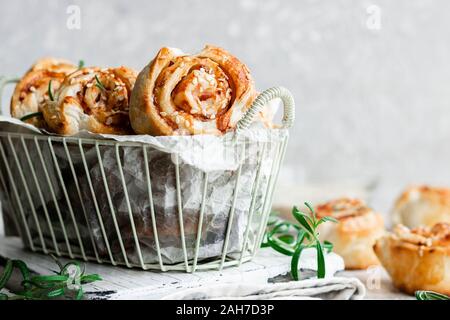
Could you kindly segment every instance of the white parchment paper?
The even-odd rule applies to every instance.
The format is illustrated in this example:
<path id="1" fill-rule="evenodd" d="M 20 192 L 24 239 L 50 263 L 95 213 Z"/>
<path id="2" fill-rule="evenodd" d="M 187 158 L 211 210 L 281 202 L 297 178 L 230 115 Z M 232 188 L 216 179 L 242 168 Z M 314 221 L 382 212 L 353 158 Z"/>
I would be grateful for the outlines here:
<path id="1" fill-rule="evenodd" d="M 184 261 L 183 238 L 188 260 L 194 257 L 199 224 L 200 210 L 204 199 L 204 215 L 200 238 L 199 259 L 213 258 L 221 255 L 228 225 L 232 225 L 227 253 L 234 253 L 242 250 L 244 233 L 247 225 L 252 195 L 255 195 L 255 215 L 251 222 L 253 231 L 260 221 L 268 184 L 273 173 L 274 157 L 279 150 L 280 144 L 287 136 L 287 130 L 270 130 L 256 126 L 237 136 L 233 133 L 228 133 L 223 136 L 184 136 L 156 137 L 144 135 L 125 136 L 92 134 L 88 132 L 82 132 L 75 137 L 83 138 L 81 148 L 76 139 L 67 138 L 66 147 L 61 141 L 33 140 L 34 136 L 45 137 L 50 135 L 18 120 L 0 116 L 0 139 L 6 158 L 0 160 L 4 192 L 2 201 L 7 204 L 5 214 L 9 229 L 13 229 L 15 220 L 22 235 L 26 237 L 25 223 L 29 226 L 33 243 L 41 247 L 40 238 L 49 249 L 54 249 L 55 243 L 59 250 L 67 251 L 69 246 L 74 253 L 80 253 L 82 247 L 87 255 L 98 256 L 102 259 L 140 263 L 138 252 L 142 253 L 144 263 L 155 263 L 159 261 L 152 216 L 154 212 L 162 263 L 172 264 Z M 103 145 L 104 140 L 121 142 L 117 148 L 113 145 Z M 26 138 L 14 135 L 4 136 L 6 132 L 27 134 Z M 179 195 L 176 182 L 177 162 L 179 166 Z M 233 220 L 228 219 L 236 196 Z M 259 185 L 255 184 L 258 171 L 260 174 Z M 20 216 L 19 202 L 25 217 Z M 13 183 L 18 191 L 18 196 L 13 191 Z M 255 242 L 254 235 L 251 231 L 250 240 Z M 184 238 L 181 231 L 181 220 L 184 228 Z M 144 156 L 144 146 L 147 153 L 147 162 Z M 203 200 L 205 182 L 206 192 Z M 67 230 L 64 236 L 63 227 Z"/>

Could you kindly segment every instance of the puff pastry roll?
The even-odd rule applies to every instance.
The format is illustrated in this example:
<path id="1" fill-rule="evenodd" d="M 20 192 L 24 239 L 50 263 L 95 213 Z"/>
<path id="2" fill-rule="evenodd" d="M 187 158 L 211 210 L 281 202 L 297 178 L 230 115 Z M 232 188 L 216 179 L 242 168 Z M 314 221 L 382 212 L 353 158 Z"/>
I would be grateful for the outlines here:
<path id="1" fill-rule="evenodd" d="M 420 226 L 427 226 L 431 227 L 438 222 L 445 222 L 450 223 L 450 188 L 441 188 L 425 186 L 419 186 L 417 187 L 411 187 L 404 191 L 395 204 L 392 213 L 392 217 L 394 224 L 402 224 L 410 228 L 414 228 Z"/>
<path id="2" fill-rule="evenodd" d="M 96 67 L 85 67 L 67 76 L 61 86 L 54 94 L 54 100 L 47 102 L 43 109 L 45 119 L 51 131 L 64 135 L 72 135 L 82 130 L 86 130 L 94 133 L 115 134 L 131 134 L 132 130 L 129 121 L 129 98 L 136 79 L 136 72 L 126 67 L 100 69 Z"/>
<path id="3" fill-rule="evenodd" d="M 394 228 L 394 232 L 383 237 L 376 241 L 374 249 L 380 261 L 391 277 L 395 286 L 401 290 L 413 295 L 416 290 L 430 290 L 445 294 L 450 296 L 450 224 L 446 223 L 439 223 L 431 227 L 420 227 L 411 230 L 403 225 L 398 225 Z"/>
<path id="4" fill-rule="evenodd" d="M 319 226 L 319 235 L 320 239 L 332 242 L 334 246 L 334 251 L 343 257 L 346 269 L 364 269 L 370 266 L 380 264 L 372 248 L 377 238 L 381 237 L 384 233 L 384 222 L 382 216 L 371 209 L 362 201 L 358 199 L 340 198 L 323 204 L 316 207 L 316 213 L 318 217 L 331 216 L 338 220 L 338 223 L 325 223 Z"/>
<path id="5" fill-rule="evenodd" d="M 253 80 L 247 67 L 235 57 L 223 49 L 212 46 L 206 46 L 201 52 L 195 55 L 187 55 L 178 49 L 170 48 L 162 48 L 154 59 L 139 74 L 131 97 L 130 108 L 130 120 L 133 128 L 138 134 L 165 135 L 221 134 L 235 127 L 253 101 L 256 95 Z"/>
<path id="6" fill-rule="evenodd" d="M 25 117 L 24 121 L 40 128 L 45 128 L 45 122 L 41 114 L 43 105 L 49 100 L 48 91 L 48 86 L 50 81 L 52 81 L 52 85 L 55 90 L 59 88 L 65 77 L 76 70 L 78 67 L 65 60 L 53 58 L 42 58 L 35 63 L 26 73 L 16 85 L 11 101 L 10 110 L 12 117 L 20 119 Z"/>

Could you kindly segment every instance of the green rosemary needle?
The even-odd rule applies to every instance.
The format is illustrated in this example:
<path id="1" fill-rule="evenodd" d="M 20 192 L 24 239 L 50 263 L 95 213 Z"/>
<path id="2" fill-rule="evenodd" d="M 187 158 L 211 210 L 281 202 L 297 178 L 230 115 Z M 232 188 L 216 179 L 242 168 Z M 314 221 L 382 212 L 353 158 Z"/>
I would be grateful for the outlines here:
<path id="1" fill-rule="evenodd" d="M 50 80 L 48 86 L 48 94 L 50 101 L 54 101 L 54 98 L 52 90 L 52 80 Z"/>
<path id="2" fill-rule="evenodd" d="M 416 291 L 415 294 L 416 299 L 419 300 L 450 300 L 450 297 L 446 295 L 431 291 Z"/>
<path id="3" fill-rule="evenodd" d="M 96 281 L 102 280 L 100 276 L 96 274 L 85 274 L 84 264 L 82 267 L 77 261 L 71 261 L 64 265 L 54 258 L 61 271 L 53 275 L 36 275 L 32 276 L 27 266 L 23 261 L 17 260 L 7 260 L 3 273 L 0 276 L 0 291 L 6 286 L 12 275 L 15 267 L 19 270 L 23 278 L 22 284 L 22 290 L 18 292 L 14 292 L 14 295 L 9 295 L 0 292 L 0 300 L 35 300 L 61 298 L 65 298 L 70 299 L 74 298 L 78 300 L 83 298 L 83 289 L 82 285 Z"/>
<path id="4" fill-rule="evenodd" d="M 95 75 L 96 83 L 95 85 L 100 89 L 106 91 L 106 89 L 102 83 L 100 81 L 97 75 Z"/>
<path id="5" fill-rule="evenodd" d="M 305 201 L 305 206 L 310 210 L 310 214 L 303 213 L 297 207 L 293 207 L 292 214 L 299 224 L 297 224 L 280 219 L 272 218 L 271 224 L 269 224 L 269 229 L 266 233 L 262 247 L 270 247 L 281 253 L 292 257 L 291 262 L 291 275 L 294 280 L 298 280 L 299 276 L 298 272 L 301 253 L 307 248 L 315 248 L 317 255 L 317 278 L 324 278 L 326 273 L 325 259 L 324 250 L 331 253 L 333 246 L 331 243 L 326 241 L 322 243 L 319 239 L 319 235 L 317 229 L 319 225 L 325 222 L 337 222 L 337 220 L 331 217 L 324 217 L 317 219 L 314 209 Z"/>
<path id="6" fill-rule="evenodd" d="M 25 121 L 32 118 L 37 117 L 42 117 L 43 115 L 43 113 L 41 112 L 34 112 L 36 113 L 31 113 L 26 115 L 19 119 L 22 121 Z"/>

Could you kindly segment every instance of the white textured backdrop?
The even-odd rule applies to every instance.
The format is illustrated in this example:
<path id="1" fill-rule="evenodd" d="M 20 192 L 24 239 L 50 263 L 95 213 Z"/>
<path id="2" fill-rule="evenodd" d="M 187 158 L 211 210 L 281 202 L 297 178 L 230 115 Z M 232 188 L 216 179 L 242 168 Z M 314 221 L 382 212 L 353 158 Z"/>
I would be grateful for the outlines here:
<path id="1" fill-rule="evenodd" d="M 21 75 L 35 59 L 46 54 L 76 60 L 83 59 L 89 64 L 112 66 L 124 64 L 140 69 L 147 63 L 161 46 L 175 46 L 189 52 L 198 51 L 206 42 L 223 46 L 248 64 L 260 89 L 275 85 L 284 85 L 294 93 L 298 108 L 298 119 L 293 130 L 286 161 L 279 181 L 280 191 L 277 196 L 278 202 L 289 201 L 301 202 L 315 196 L 303 187 L 325 196 L 331 190 L 370 190 L 372 204 L 381 210 L 387 210 L 401 188 L 410 183 L 450 184 L 450 41 L 450 2 L 446 0 L 423 0 L 371 1 L 351 0 L 215 1 L 211 0 L 195 1 L 76 1 L 34 0 L 22 1 L 0 0 L 0 74 Z M 66 24 L 69 16 L 66 11 L 69 5 L 78 5 L 81 10 L 81 28 L 70 30 Z M 280 193 L 289 194 L 284 199 Z"/>

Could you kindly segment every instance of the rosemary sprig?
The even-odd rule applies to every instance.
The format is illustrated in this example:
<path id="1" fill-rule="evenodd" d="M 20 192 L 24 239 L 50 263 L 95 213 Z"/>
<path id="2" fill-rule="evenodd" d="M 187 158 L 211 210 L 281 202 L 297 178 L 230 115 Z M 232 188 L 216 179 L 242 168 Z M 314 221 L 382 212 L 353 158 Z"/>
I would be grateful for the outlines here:
<path id="1" fill-rule="evenodd" d="M 0 292 L 0 300 L 35 300 L 61 298 L 69 298 L 82 299 L 84 294 L 82 285 L 96 281 L 102 280 L 100 276 L 96 274 L 85 274 L 84 264 L 82 267 L 77 261 L 71 261 L 64 265 L 54 258 L 60 269 L 55 275 L 38 275 L 32 276 L 27 266 L 23 261 L 17 260 L 8 260 L 3 273 L 0 277 L 0 291 L 4 288 L 12 276 L 15 267 L 21 272 L 23 279 L 21 283 L 23 289 L 18 292 L 14 292 L 15 295 L 10 296 Z"/>
<path id="2" fill-rule="evenodd" d="M 97 75 L 95 75 L 96 82 L 95 86 L 96 86 L 100 89 L 106 91 L 106 89 L 99 79 Z"/>
<path id="3" fill-rule="evenodd" d="M 41 112 L 34 112 L 36 113 L 31 113 L 26 115 L 19 119 L 22 121 L 25 121 L 31 118 L 38 117 L 43 117 L 43 113 Z"/>
<path id="4" fill-rule="evenodd" d="M 415 294 L 416 299 L 419 300 L 450 300 L 450 297 L 446 295 L 431 291 L 416 291 Z"/>
<path id="5" fill-rule="evenodd" d="M 285 255 L 292 256 L 291 263 L 291 275 L 294 280 L 299 280 L 298 274 L 300 257 L 304 249 L 309 248 L 315 248 L 317 253 L 317 278 L 324 278 L 326 272 L 325 265 L 324 250 L 331 253 L 333 246 L 331 243 L 326 241 L 322 243 L 319 239 L 319 235 L 317 229 L 319 225 L 325 222 L 337 222 L 337 220 L 331 217 L 324 217 L 318 220 L 314 210 L 306 201 L 305 204 L 310 211 L 310 214 L 302 213 L 295 205 L 292 210 L 292 214 L 299 224 L 293 223 L 272 217 L 269 220 L 269 230 L 265 236 L 265 240 L 262 245 L 264 247 L 271 247 L 275 250 Z"/>
<path id="6" fill-rule="evenodd" d="M 83 68 L 85 64 L 84 60 L 79 60 L 78 66 L 78 70 L 79 69 Z"/>
<path id="7" fill-rule="evenodd" d="M 52 80 L 50 80 L 48 84 L 48 94 L 50 101 L 54 101 L 54 98 L 52 90 Z"/>

